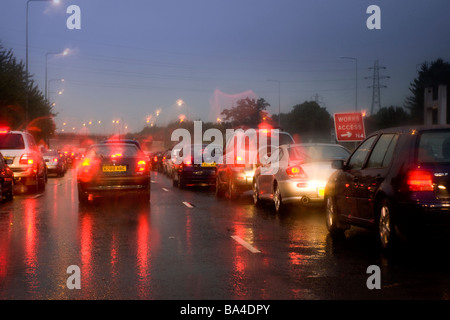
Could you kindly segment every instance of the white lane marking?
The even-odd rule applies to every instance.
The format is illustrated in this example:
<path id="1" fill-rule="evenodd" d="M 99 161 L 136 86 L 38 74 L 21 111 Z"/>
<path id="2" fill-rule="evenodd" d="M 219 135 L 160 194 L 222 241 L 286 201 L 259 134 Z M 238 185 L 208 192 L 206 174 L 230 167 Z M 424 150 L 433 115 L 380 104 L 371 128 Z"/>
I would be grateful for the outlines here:
<path id="1" fill-rule="evenodd" d="M 37 194 L 32 197 L 32 198 L 36 199 L 37 198 L 42 197 L 43 194 Z"/>
<path id="2" fill-rule="evenodd" d="M 251 252 L 254 253 L 261 253 L 261 251 L 257 249 L 238 236 L 231 236 L 234 240 L 243 246 Z"/>
<path id="3" fill-rule="evenodd" d="M 167 192 L 170 191 L 166 188 L 162 188 L 162 190 Z"/>
<path id="4" fill-rule="evenodd" d="M 187 202 L 182 202 L 186 207 L 190 208 L 194 208 L 195 207 L 191 204 Z"/>

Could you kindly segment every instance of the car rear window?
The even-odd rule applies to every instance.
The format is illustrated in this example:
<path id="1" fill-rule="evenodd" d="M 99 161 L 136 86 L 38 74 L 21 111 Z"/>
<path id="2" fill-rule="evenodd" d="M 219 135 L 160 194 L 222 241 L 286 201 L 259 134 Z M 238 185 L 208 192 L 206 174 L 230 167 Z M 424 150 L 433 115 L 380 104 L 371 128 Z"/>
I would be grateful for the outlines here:
<path id="1" fill-rule="evenodd" d="M 426 132 L 422 133 L 419 137 L 419 141 L 417 153 L 417 157 L 418 163 L 450 163 L 450 129 L 445 131 L 438 131 Z"/>
<path id="2" fill-rule="evenodd" d="M 16 150 L 25 149 L 25 145 L 24 140 L 21 134 L 12 133 L 9 133 L 5 134 L 0 134 L 0 149 L 5 149 Z"/>
<path id="3" fill-rule="evenodd" d="M 108 157 L 114 156 L 121 157 L 134 157 L 138 156 L 139 152 L 138 148 L 132 144 L 106 144 L 102 145 L 93 146 L 88 152 L 87 156 Z"/>
<path id="4" fill-rule="evenodd" d="M 345 149 L 339 146 L 326 146 L 317 145 L 313 146 L 292 146 L 288 148 L 289 152 L 289 158 L 292 160 L 315 161 L 338 160 L 345 160 L 349 157 L 350 153 Z"/>

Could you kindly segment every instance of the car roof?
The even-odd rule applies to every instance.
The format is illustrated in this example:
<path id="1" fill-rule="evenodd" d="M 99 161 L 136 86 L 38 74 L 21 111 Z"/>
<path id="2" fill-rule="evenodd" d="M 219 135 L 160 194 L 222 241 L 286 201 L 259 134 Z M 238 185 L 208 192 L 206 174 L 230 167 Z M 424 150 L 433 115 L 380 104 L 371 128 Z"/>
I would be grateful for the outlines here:
<path id="1" fill-rule="evenodd" d="M 410 125 L 408 126 L 401 126 L 382 129 L 373 132 L 368 136 L 385 133 L 393 133 L 408 134 L 413 132 L 417 132 L 433 130 L 450 130 L 450 125 Z"/>
<path id="2" fill-rule="evenodd" d="M 343 148 L 346 148 L 343 146 L 338 144 L 330 143 L 316 143 L 310 142 L 312 143 L 298 143 L 287 145 L 288 147 L 305 146 L 335 146 Z"/>
<path id="3" fill-rule="evenodd" d="M 108 140 L 105 140 L 100 142 L 99 144 L 103 144 L 118 143 L 125 143 L 132 144 L 136 145 L 140 150 L 141 148 L 140 144 L 137 140 L 127 139 L 112 139 Z"/>
<path id="4" fill-rule="evenodd" d="M 133 146 L 139 149 L 140 151 L 139 145 L 134 143 L 130 143 L 125 141 L 113 141 L 115 142 L 110 142 L 106 143 L 102 142 L 95 144 L 91 145 L 90 148 L 95 147 L 103 146 L 108 145 L 113 145 L 115 146 L 120 145 L 124 145 Z"/>

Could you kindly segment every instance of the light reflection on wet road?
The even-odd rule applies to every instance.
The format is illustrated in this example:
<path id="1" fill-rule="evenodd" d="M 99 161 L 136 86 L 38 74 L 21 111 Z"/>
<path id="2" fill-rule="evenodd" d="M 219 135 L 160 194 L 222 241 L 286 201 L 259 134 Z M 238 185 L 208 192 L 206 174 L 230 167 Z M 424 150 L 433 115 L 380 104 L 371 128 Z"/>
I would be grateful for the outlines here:
<path id="1" fill-rule="evenodd" d="M 83 206 L 78 205 L 75 176 L 73 169 L 62 178 L 50 178 L 44 193 L 40 195 L 24 194 L 16 196 L 13 202 L 3 203 L 0 208 L 0 299 L 282 299 L 449 299 L 450 285 L 448 254 L 427 247 L 419 252 L 409 249 L 394 257 L 387 257 L 379 251 L 371 234 L 361 230 L 349 231 L 346 239 L 334 241 L 328 237 L 322 208 L 292 210 L 280 216 L 267 209 L 254 207 L 249 193 L 234 201 L 216 199 L 212 191 L 202 189 L 180 190 L 171 186 L 171 181 L 161 174 L 153 173 L 152 196 L 151 203 L 137 202 L 130 198 L 105 199 Z M 368 266 L 373 264 L 381 267 L 382 290 L 369 290 L 366 285 Z M 66 271 L 70 265 L 79 265 L 81 273 L 81 289 L 68 290 L 66 283 L 69 276 Z M 245 241 L 255 252 L 235 241 L 236 237 Z"/>

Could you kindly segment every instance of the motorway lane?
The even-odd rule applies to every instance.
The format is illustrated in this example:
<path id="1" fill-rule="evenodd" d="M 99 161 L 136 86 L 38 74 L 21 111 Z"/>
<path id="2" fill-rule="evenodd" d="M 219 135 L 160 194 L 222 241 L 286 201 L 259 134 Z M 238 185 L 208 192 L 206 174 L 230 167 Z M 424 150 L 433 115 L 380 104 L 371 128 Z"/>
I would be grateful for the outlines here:
<path id="1" fill-rule="evenodd" d="M 44 193 L 36 195 L 28 194 L 17 195 L 13 202 L 3 203 L 0 208 L 0 299 L 259 299 L 407 299 L 416 298 L 449 299 L 449 262 L 439 246 L 432 250 L 423 246 L 419 256 L 416 251 L 408 250 L 392 259 L 379 252 L 372 234 L 361 230 L 350 230 L 342 241 L 332 241 L 325 228 L 323 209 L 291 210 L 283 215 L 275 215 L 268 209 L 254 207 L 249 193 L 234 201 L 215 198 L 213 191 L 200 188 L 181 190 L 174 188 L 168 178 L 158 173 L 152 173 L 152 194 L 150 203 L 137 202 L 130 198 L 106 199 L 84 206 L 78 205 L 75 171 L 71 170 L 62 178 L 50 178 Z M 369 290 L 366 285 L 368 275 L 366 270 L 369 265 L 381 266 L 382 290 Z M 81 289 L 68 289 L 66 282 L 68 278 L 67 266 L 79 265 L 81 273 Z"/>

